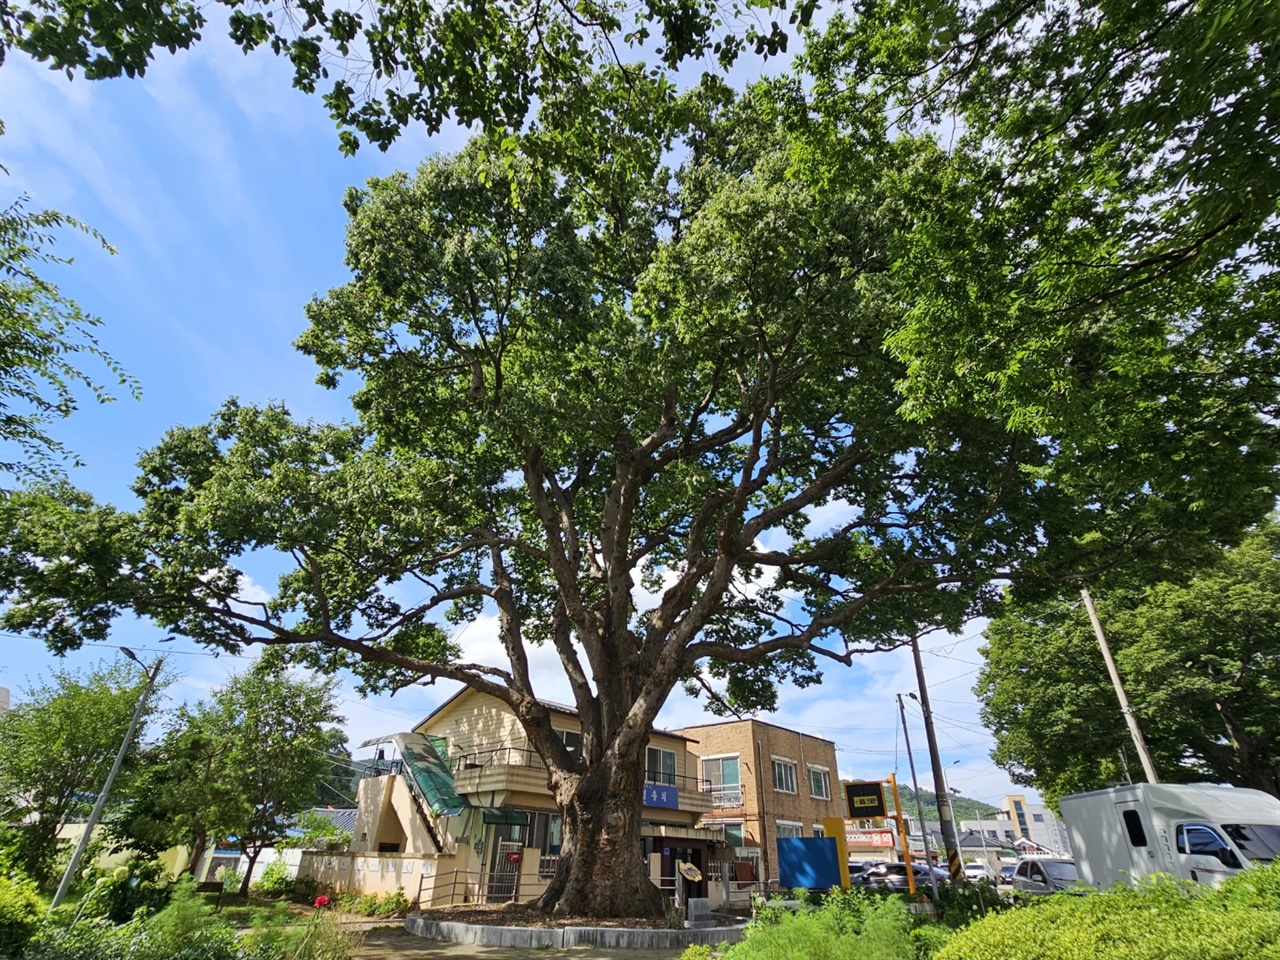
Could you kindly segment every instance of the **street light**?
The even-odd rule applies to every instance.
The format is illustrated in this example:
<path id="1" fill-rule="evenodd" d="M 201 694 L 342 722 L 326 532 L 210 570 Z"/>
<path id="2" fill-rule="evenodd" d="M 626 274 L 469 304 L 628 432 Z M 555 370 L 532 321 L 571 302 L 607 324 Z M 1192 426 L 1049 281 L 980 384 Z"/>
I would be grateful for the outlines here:
<path id="1" fill-rule="evenodd" d="M 121 647 L 122 654 L 142 667 L 147 679 L 147 683 L 134 711 L 130 724 L 82 834 L 51 903 L 51 909 L 59 906 L 65 898 L 91 837 L 104 809 L 112 785 L 135 734 L 138 725 L 163 663 L 163 658 L 158 658 L 149 671 L 133 651 L 126 647 Z"/>

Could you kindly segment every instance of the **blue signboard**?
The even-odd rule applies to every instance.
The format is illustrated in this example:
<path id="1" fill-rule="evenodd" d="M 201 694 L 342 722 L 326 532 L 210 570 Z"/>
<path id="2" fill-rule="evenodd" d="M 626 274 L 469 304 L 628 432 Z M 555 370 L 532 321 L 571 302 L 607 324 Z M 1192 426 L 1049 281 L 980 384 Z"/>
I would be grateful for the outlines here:
<path id="1" fill-rule="evenodd" d="M 806 889 L 826 889 L 839 886 L 841 882 L 836 841 L 832 838 L 789 838 L 778 838 L 777 845 L 780 878 L 782 887 L 802 887 Z"/>
<path id="2" fill-rule="evenodd" d="M 646 784 L 642 790 L 643 806 L 673 809 L 678 809 L 678 791 L 675 787 L 651 784 Z"/>

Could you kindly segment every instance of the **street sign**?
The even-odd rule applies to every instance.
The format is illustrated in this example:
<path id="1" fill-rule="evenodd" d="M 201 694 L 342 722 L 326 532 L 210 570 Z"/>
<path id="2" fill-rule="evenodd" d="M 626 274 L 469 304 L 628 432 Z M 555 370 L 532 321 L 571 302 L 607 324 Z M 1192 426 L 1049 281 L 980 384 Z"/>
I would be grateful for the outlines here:
<path id="1" fill-rule="evenodd" d="M 844 784 L 850 819 L 869 819 L 886 817 L 888 813 L 882 781 L 854 782 Z"/>

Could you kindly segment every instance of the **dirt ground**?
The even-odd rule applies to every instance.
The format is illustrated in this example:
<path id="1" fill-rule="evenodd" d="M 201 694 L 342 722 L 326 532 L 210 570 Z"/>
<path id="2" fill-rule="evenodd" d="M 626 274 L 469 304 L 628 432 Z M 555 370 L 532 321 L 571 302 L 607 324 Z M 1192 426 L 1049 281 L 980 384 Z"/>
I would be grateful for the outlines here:
<path id="1" fill-rule="evenodd" d="M 460 960 L 467 957 L 482 960 L 675 960 L 683 950 L 624 950 L 586 947 L 558 949 L 487 947 L 467 944 L 445 943 L 427 940 L 409 933 L 401 927 L 376 927 L 367 931 L 363 946 L 353 955 L 358 960 Z"/>

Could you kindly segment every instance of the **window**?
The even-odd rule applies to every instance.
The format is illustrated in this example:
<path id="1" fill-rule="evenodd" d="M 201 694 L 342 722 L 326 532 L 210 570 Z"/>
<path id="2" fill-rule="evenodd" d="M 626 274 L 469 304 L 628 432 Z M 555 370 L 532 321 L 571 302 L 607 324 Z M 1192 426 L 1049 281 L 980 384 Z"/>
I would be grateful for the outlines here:
<path id="1" fill-rule="evenodd" d="M 655 747 L 647 748 L 646 783 L 674 786 L 676 781 L 675 767 L 676 761 L 675 752 Z"/>
<path id="2" fill-rule="evenodd" d="M 777 821 L 777 838 L 797 838 L 803 836 L 803 831 L 802 824 L 788 821 Z M 794 764 L 792 768 L 794 772 Z"/>
<path id="3" fill-rule="evenodd" d="M 1211 827 L 1201 824 L 1178 825 L 1176 833 L 1176 843 L 1178 852 L 1183 854 L 1217 856 L 1219 850 L 1226 848 L 1227 844 Z"/>
<path id="4" fill-rule="evenodd" d="M 773 762 L 773 783 L 775 791 L 790 793 L 797 793 L 796 772 L 796 764 L 788 759 L 774 757 Z"/>
<path id="5" fill-rule="evenodd" d="M 1236 845 L 1244 856 L 1250 860 L 1266 863 L 1273 862 L 1280 857 L 1280 826 L 1265 824 L 1223 824 L 1222 829 Z"/>
<path id="6" fill-rule="evenodd" d="M 1135 847 L 1145 847 L 1148 843 L 1138 810 L 1130 809 L 1122 812 L 1123 821 L 1131 845 Z"/>
<path id="7" fill-rule="evenodd" d="M 1044 814 L 1033 814 L 1032 817 L 1033 821 L 1039 823 L 1045 823 L 1045 818 Z"/>
<path id="8" fill-rule="evenodd" d="M 808 770 L 809 776 L 811 798 L 831 799 L 829 772 L 823 767 L 809 766 Z"/>
<path id="9" fill-rule="evenodd" d="M 742 806 L 742 792 L 739 761 L 737 756 L 708 759 L 702 761 L 703 778 L 711 783 L 713 808 L 737 808 Z"/>
<path id="10" fill-rule="evenodd" d="M 726 846 L 733 848 L 737 848 L 745 846 L 744 824 L 741 822 L 725 822 L 723 826 Z"/>
<path id="11" fill-rule="evenodd" d="M 998 839 L 998 831 L 994 830 L 987 830 L 987 836 L 991 839 Z"/>
<path id="12" fill-rule="evenodd" d="M 571 756 L 576 757 L 580 756 L 581 752 L 581 744 L 582 738 L 580 732 L 564 730 L 556 730 L 557 735 L 561 738 Z"/>
<path id="13" fill-rule="evenodd" d="M 825 837 L 825 830 L 823 826 L 819 824 L 814 824 L 812 828 L 812 836 L 816 838 Z"/>
<path id="14" fill-rule="evenodd" d="M 543 855 L 559 855 L 562 842 L 562 820 L 561 815 L 538 812 L 532 815 L 532 846 L 538 848 Z"/>

